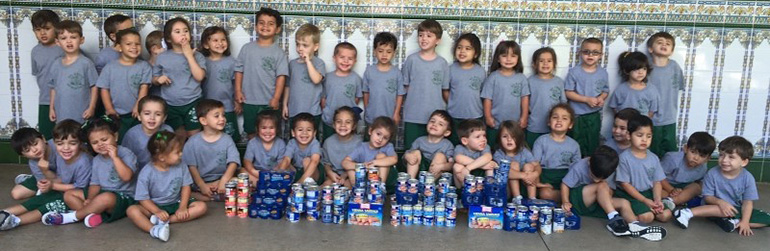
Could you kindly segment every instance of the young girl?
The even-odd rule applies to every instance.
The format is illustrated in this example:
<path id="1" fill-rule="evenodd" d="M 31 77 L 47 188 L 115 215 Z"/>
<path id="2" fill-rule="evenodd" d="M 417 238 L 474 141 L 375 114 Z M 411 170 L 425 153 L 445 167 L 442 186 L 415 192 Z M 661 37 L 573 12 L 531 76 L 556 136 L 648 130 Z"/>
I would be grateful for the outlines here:
<path id="1" fill-rule="evenodd" d="M 567 103 L 560 103 L 552 107 L 549 113 L 549 125 L 551 132 L 538 138 L 534 143 L 533 152 L 536 161 L 541 167 L 540 184 L 537 184 L 540 198 L 557 201 L 560 197 L 556 189 L 560 188 L 562 180 L 566 175 L 570 166 L 581 158 L 580 148 L 577 142 L 565 134 L 572 128 L 575 116 L 574 111 Z"/>
<path id="2" fill-rule="evenodd" d="M 625 108 L 632 108 L 636 109 L 642 114 L 652 118 L 654 114 L 658 112 L 659 100 L 659 94 L 655 86 L 647 84 L 647 76 L 652 69 L 646 55 L 640 52 L 623 52 L 619 57 L 620 74 L 624 82 L 616 87 L 609 101 L 609 107 L 613 109 L 613 113 Z"/>
<path id="3" fill-rule="evenodd" d="M 164 39 L 169 49 L 159 55 L 153 68 L 153 83 L 161 86 L 161 95 L 169 106 L 167 123 L 176 130 L 178 135 L 184 136 L 184 129 L 189 137 L 198 132 L 201 126 L 195 114 L 194 109 L 202 95 L 201 82 L 206 75 L 205 57 L 200 53 L 193 50 L 191 46 L 192 41 L 190 33 L 192 29 L 187 21 L 181 17 L 168 20 L 164 27 Z"/>
<path id="4" fill-rule="evenodd" d="M 325 140 L 323 146 L 322 164 L 324 165 L 327 179 L 323 185 L 328 185 L 332 183 L 342 184 L 348 187 L 352 187 L 352 183 L 342 165 L 343 160 L 362 142 L 362 137 L 356 133 L 357 123 L 359 118 L 353 109 L 347 106 L 344 106 L 337 109 L 334 114 L 334 129 L 336 133 Z"/>
<path id="5" fill-rule="evenodd" d="M 256 124 L 257 130 L 257 136 L 249 140 L 243 159 L 243 164 L 245 172 L 249 173 L 251 182 L 256 188 L 260 171 L 275 170 L 284 154 L 286 143 L 280 138 L 282 126 L 278 111 L 272 110 L 263 110 L 257 116 Z"/>
<path id="6" fill-rule="evenodd" d="M 125 217 L 125 211 L 131 205 L 135 204 L 133 197 L 135 190 L 134 176 L 136 169 L 136 156 L 128 149 L 117 144 L 120 122 L 118 117 L 114 115 L 104 115 L 88 121 L 81 130 L 81 139 L 86 142 L 97 155 L 92 161 L 90 186 L 85 190 L 75 189 L 68 191 L 64 194 L 64 200 L 69 208 L 75 210 L 66 213 L 50 212 L 43 215 L 43 223 L 47 225 L 57 225 L 68 224 L 83 220 L 85 225 L 90 228 L 96 227 L 103 222 L 111 222 Z"/>
<path id="7" fill-rule="evenodd" d="M 115 40 L 117 44 L 116 48 L 120 53 L 120 58 L 107 64 L 102 70 L 97 82 L 97 87 L 101 88 L 100 95 L 105 108 L 106 114 L 119 116 L 120 128 L 118 132 L 118 144 L 122 141 L 127 130 L 139 123 L 136 119 L 139 115 L 138 100 L 147 95 L 152 81 L 152 66 L 144 60 L 138 60 L 142 50 L 141 41 L 139 33 L 132 29 L 118 31 Z"/>
<path id="8" fill-rule="evenodd" d="M 501 147 L 493 154 L 493 159 L 499 163 L 502 159 L 510 162 L 509 181 L 509 188 L 513 196 L 520 199 L 522 198 L 519 181 L 522 181 L 526 185 L 528 198 L 535 199 L 538 179 L 541 171 L 537 162 L 533 155 L 525 144 L 524 133 L 517 122 L 508 120 L 503 122 L 500 127 L 500 131 L 497 144 Z"/>
<path id="9" fill-rule="evenodd" d="M 201 35 L 201 45 L 197 50 L 206 57 L 206 77 L 202 88 L 204 97 L 208 99 L 220 100 L 225 105 L 225 114 L 226 122 L 224 132 L 232 137 L 233 141 L 240 142 L 240 134 L 237 125 L 237 120 L 236 113 L 241 113 L 241 104 L 234 101 L 234 73 L 236 62 L 234 58 L 230 56 L 229 38 L 226 30 L 218 26 L 212 26 L 205 29 Z"/>
<path id="10" fill-rule="evenodd" d="M 526 129 L 526 140 L 529 146 L 533 146 L 536 139 L 542 135 L 549 132 L 548 123 L 548 112 L 555 104 L 567 102 L 564 89 L 564 82 L 560 77 L 553 75 L 557 65 L 557 60 L 555 52 L 551 47 L 544 47 L 534 51 L 532 65 L 536 73 L 528 78 L 529 86 L 531 93 L 530 100 L 530 117 Z"/>
<path id="11" fill-rule="evenodd" d="M 126 214 L 138 228 L 149 233 L 154 238 L 167 242 L 170 232 L 169 223 L 185 222 L 195 219 L 205 214 L 207 207 L 203 202 L 195 201 L 190 197 L 192 180 L 188 167 L 181 162 L 183 139 L 170 132 L 161 131 L 154 134 L 146 146 L 152 155 L 152 162 L 148 164 L 142 169 L 137 178 L 135 198 L 139 203 L 128 208 Z"/>
<path id="12" fill-rule="evenodd" d="M 321 157 L 321 146 L 319 142 L 316 138 L 317 129 L 314 116 L 309 113 L 300 113 L 292 119 L 292 127 L 291 134 L 293 138 L 288 143 L 284 152 L 282 161 L 279 165 L 279 169 L 286 170 L 296 171 L 295 177 L 294 181 L 302 183 L 310 178 L 318 183 L 322 183 L 324 172 L 319 172 L 318 170 Z"/>
<path id="13" fill-rule="evenodd" d="M 453 124 L 459 124 L 460 120 L 473 119 L 480 119 L 484 115 L 481 100 L 481 88 L 486 76 L 485 70 L 480 66 L 479 61 L 481 50 L 481 43 L 478 37 L 472 33 L 465 33 L 456 40 L 454 49 L 455 61 L 450 67 L 450 96 L 448 102 L 448 111 L 452 118 L 455 120 Z M 455 127 L 449 137 L 450 141 L 455 145 L 459 143 L 456 128 Z"/>
<path id="14" fill-rule="evenodd" d="M 139 114 L 138 118 L 141 124 L 133 127 L 126 132 L 125 138 L 120 145 L 127 148 L 133 152 L 137 158 L 137 168 L 136 173 L 139 173 L 144 166 L 151 161 L 151 156 L 147 148 L 147 144 L 151 136 L 160 130 L 165 131 L 173 132 L 172 128 L 164 123 L 166 116 L 166 103 L 161 97 L 150 95 L 140 99 L 138 103 Z"/>
<path id="15" fill-rule="evenodd" d="M 485 80 L 481 95 L 483 99 L 485 120 L 488 127 L 487 132 L 487 136 L 488 142 L 495 142 L 497 135 L 497 129 L 502 121 L 511 120 L 518 120 L 520 128 L 525 128 L 527 124 L 529 112 L 529 97 L 530 93 L 529 86 L 526 77 L 522 74 L 523 70 L 520 45 L 513 41 L 501 41 L 496 48 L 493 57 L 493 61 L 490 67 L 490 76 Z"/>
<path id="16" fill-rule="evenodd" d="M 342 166 L 347 173 L 348 177 L 355 177 L 355 168 L 357 163 L 363 163 L 367 168 L 372 167 L 378 167 L 380 180 L 385 184 L 391 167 L 397 163 L 398 159 L 393 146 L 390 142 L 391 136 L 395 134 L 396 128 L 394 121 L 391 118 L 382 116 L 375 119 L 369 128 L 369 142 L 360 142 L 351 153 L 346 156 L 342 162 Z"/>

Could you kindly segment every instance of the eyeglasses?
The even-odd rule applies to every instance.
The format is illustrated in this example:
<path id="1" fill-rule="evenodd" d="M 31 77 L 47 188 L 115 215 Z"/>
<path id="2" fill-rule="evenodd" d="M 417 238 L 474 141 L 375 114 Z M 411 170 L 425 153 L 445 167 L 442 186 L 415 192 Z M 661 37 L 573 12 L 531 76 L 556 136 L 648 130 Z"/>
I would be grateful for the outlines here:
<path id="1" fill-rule="evenodd" d="M 581 53 L 582 55 L 591 56 L 599 56 L 603 54 L 601 51 L 594 51 L 586 50 L 582 50 Z"/>

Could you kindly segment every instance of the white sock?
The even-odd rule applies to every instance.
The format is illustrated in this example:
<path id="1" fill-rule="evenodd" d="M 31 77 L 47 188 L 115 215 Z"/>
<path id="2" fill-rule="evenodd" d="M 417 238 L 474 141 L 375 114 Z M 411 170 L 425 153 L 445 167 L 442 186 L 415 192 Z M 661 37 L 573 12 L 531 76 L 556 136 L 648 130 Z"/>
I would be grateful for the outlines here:
<path id="1" fill-rule="evenodd" d="M 618 216 L 618 212 L 617 211 L 614 211 L 610 212 L 608 215 L 607 213 L 608 219 L 612 220 L 610 219 L 613 219 L 617 214 Z"/>
<path id="2" fill-rule="evenodd" d="M 64 224 L 68 224 L 73 223 L 78 221 L 78 219 L 76 217 L 76 211 L 68 211 L 70 212 L 62 213 L 62 223 Z"/>

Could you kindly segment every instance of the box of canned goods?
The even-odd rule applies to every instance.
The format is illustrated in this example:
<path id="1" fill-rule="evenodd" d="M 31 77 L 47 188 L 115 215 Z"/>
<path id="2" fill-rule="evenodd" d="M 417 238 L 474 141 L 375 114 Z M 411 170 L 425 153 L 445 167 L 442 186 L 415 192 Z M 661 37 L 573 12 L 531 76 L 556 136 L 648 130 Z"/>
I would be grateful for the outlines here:
<path id="1" fill-rule="evenodd" d="M 486 229 L 494 229 L 498 230 L 502 229 L 504 218 L 504 209 L 497 207 L 475 206 L 470 206 L 468 213 L 468 223 L 469 228 Z"/>
<path id="2" fill-rule="evenodd" d="M 364 204 L 348 203 L 348 225 L 359 225 L 380 226 L 382 225 L 383 211 L 383 206 L 380 204 Z"/>

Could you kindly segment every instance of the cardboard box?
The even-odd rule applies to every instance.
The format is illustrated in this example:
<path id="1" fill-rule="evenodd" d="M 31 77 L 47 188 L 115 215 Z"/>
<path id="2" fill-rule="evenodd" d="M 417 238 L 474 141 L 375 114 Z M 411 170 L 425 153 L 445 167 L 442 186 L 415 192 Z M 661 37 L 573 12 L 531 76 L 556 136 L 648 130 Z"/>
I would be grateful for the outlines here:
<path id="1" fill-rule="evenodd" d="M 504 220 L 504 215 L 505 209 L 497 207 L 477 206 L 470 206 L 469 209 L 468 224 L 469 228 L 488 229 L 502 229 Z"/>
<path id="2" fill-rule="evenodd" d="M 383 208 L 382 204 L 366 204 L 348 203 L 348 224 L 353 225 L 381 226 L 383 218 Z"/>

